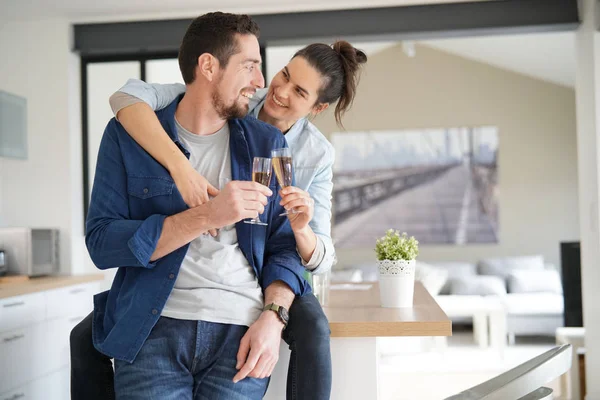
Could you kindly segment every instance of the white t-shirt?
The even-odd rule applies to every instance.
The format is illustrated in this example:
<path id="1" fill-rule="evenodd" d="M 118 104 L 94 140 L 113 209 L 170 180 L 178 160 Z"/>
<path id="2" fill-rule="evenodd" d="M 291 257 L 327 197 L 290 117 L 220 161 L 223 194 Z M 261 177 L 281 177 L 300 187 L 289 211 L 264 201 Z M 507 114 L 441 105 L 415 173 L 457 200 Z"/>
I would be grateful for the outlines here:
<path id="1" fill-rule="evenodd" d="M 214 238 L 210 235 L 203 235 L 191 242 L 172 291 L 161 315 L 177 319 L 196 320 L 249 326 L 257 320 L 262 310 L 264 301 L 262 291 L 255 273 L 239 247 L 235 225 L 230 225 L 220 229 L 218 235 Z M 187 131 L 176 121 L 178 135 L 180 140 L 190 153 L 190 164 L 214 186 L 221 189 L 232 179 L 229 144 L 230 134 L 228 124 L 212 135 L 200 136 Z"/>

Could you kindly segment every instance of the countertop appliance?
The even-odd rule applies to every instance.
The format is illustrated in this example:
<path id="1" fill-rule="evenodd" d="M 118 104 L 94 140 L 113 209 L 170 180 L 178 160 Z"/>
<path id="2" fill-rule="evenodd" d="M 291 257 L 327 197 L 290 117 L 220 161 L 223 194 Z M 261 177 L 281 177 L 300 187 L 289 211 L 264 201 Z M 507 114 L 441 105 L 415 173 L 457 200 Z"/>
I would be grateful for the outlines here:
<path id="1" fill-rule="evenodd" d="M 43 275 L 57 274 L 59 271 L 59 233 L 58 229 L 14 228 L 0 228 L 0 248 L 4 253 L 4 260 L 6 273 L 18 275 L 38 276 Z"/>

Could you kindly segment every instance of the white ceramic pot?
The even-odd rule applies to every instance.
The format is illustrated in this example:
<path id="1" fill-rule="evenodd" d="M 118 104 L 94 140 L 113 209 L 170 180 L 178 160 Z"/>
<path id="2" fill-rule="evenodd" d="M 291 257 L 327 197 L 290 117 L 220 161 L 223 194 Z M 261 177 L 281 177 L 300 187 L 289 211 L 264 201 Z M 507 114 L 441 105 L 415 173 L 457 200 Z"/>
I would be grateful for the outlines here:
<path id="1" fill-rule="evenodd" d="M 398 260 L 394 261 L 386 260 L 378 261 L 380 297 L 382 307 L 390 308 L 403 307 L 413 307 L 413 302 L 415 275 L 415 260 Z"/>

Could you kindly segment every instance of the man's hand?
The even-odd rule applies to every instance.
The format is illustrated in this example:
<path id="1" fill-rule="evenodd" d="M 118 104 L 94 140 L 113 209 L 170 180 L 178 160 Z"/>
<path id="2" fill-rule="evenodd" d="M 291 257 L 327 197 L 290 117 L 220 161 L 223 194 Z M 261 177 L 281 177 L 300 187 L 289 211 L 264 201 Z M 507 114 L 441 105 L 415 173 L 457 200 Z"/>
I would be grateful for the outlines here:
<path id="1" fill-rule="evenodd" d="M 280 203 L 286 210 L 295 209 L 296 213 L 290 213 L 288 216 L 292 230 L 295 232 L 299 232 L 306 228 L 313 217 L 314 213 L 314 201 L 308 193 L 296 187 L 290 186 L 281 190 L 280 193 L 282 199 Z"/>
<path id="2" fill-rule="evenodd" d="M 211 198 L 216 196 L 220 193 L 219 190 L 214 187 L 187 162 L 186 163 L 177 168 L 173 169 L 172 176 L 179 191 L 185 203 L 191 208 L 195 207 L 208 202 Z M 214 238 L 217 234 L 217 229 L 212 229 L 208 231 Z"/>
<path id="3" fill-rule="evenodd" d="M 217 228 L 233 224 L 243 219 L 256 217 L 264 212 L 264 208 L 268 203 L 268 196 L 272 196 L 272 191 L 267 187 L 258 183 L 249 181 L 230 181 L 216 197 L 207 203 L 209 207 L 209 212 L 208 217 L 210 226 Z"/>
<path id="4" fill-rule="evenodd" d="M 240 347 L 237 356 L 237 361 L 236 368 L 240 371 L 233 377 L 233 382 L 235 383 L 249 376 L 250 377 L 262 379 L 270 376 L 278 360 L 280 347 L 281 335 L 284 325 L 275 312 L 269 310 L 263 312 L 256 322 L 252 324 L 240 342 Z"/>

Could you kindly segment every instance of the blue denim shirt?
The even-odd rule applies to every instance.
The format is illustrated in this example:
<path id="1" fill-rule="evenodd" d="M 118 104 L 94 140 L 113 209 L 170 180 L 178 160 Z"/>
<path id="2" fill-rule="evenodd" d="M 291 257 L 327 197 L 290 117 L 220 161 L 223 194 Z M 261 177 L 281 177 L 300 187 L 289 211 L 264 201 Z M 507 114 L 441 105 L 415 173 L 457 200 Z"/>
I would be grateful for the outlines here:
<path id="1" fill-rule="evenodd" d="M 173 287 L 188 248 L 188 244 L 153 262 L 149 262 L 160 236 L 165 218 L 188 209 L 168 172 L 136 143 L 116 120 L 112 119 L 106 127 L 99 150 L 96 172 L 86 224 L 86 244 L 92 260 L 99 269 L 118 268 L 111 289 L 94 297 L 93 339 L 95 347 L 104 354 L 119 359 L 132 362 L 157 321 Z M 273 195 L 261 219 L 269 224 L 267 228 L 238 222 L 236 226 L 239 246 L 253 268 L 263 289 L 278 279 L 287 283 L 297 296 L 310 292 L 310 287 L 303 277 L 304 268 L 296 251 L 296 243 L 287 217 L 278 215 L 285 211 L 280 205 L 277 183 L 273 180 L 272 187 Z M 232 180 L 251 180 L 252 159 L 256 156 L 270 157 L 270 150 L 287 146 L 286 141 L 276 128 L 252 118 L 229 120 Z M 189 158 L 189 153 L 178 140 L 174 117 L 181 96 L 166 108 L 157 112 L 158 119 L 174 141 Z"/>

